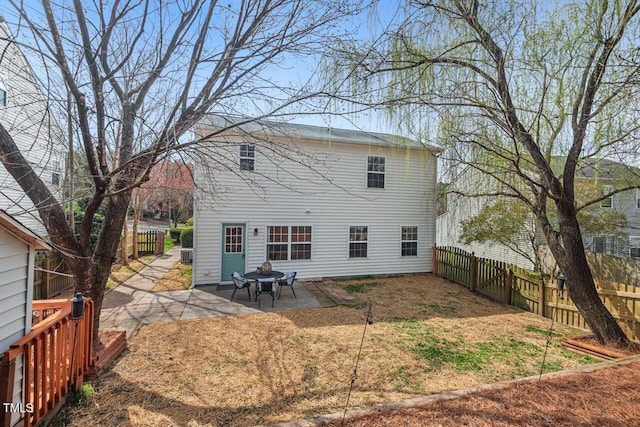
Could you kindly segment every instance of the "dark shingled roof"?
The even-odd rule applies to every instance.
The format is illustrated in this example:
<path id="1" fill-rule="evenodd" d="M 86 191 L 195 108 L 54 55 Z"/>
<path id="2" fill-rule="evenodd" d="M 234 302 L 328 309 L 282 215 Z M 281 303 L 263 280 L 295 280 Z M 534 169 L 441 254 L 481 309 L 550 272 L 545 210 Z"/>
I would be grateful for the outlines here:
<path id="1" fill-rule="evenodd" d="M 331 143 L 347 143 L 386 146 L 402 148 L 425 148 L 435 154 L 441 153 L 442 149 L 428 144 L 424 144 L 412 139 L 396 135 L 389 134 L 309 125 L 258 120 L 242 124 L 238 126 L 241 132 L 247 134 L 256 133 L 268 136 L 293 138 L 320 141 Z M 199 125 L 217 128 L 229 127 L 250 120 L 249 118 L 223 116 L 211 114 L 201 120 Z"/>

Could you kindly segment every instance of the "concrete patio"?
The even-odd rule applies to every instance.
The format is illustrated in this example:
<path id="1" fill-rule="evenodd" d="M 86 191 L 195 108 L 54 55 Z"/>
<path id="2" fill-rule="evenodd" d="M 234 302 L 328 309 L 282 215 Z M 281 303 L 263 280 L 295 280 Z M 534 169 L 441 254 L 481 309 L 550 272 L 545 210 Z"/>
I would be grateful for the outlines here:
<path id="1" fill-rule="evenodd" d="M 101 329 L 126 329 L 128 339 L 134 336 L 143 325 L 160 322 L 217 317 L 243 314 L 324 307 L 336 304 L 335 298 L 326 297 L 315 282 L 294 283 L 297 299 L 289 288 L 283 288 L 280 299 L 275 300 L 272 308 L 270 295 L 262 294 L 260 298 L 260 310 L 257 302 L 249 298 L 245 289 L 241 289 L 236 292 L 233 303 L 230 299 L 234 286 L 208 285 L 186 290 L 163 292 L 156 293 L 151 291 L 158 281 L 180 261 L 180 247 L 174 247 L 167 253 L 160 256 L 138 273 L 107 293 L 104 298 L 101 316 Z"/>

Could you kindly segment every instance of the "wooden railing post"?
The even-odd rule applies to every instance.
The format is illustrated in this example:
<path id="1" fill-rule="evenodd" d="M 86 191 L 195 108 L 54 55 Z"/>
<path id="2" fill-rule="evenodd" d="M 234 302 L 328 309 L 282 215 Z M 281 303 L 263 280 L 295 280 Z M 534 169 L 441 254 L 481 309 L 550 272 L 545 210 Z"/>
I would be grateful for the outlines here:
<path id="1" fill-rule="evenodd" d="M 0 366 L 0 398 L 2 402 L 11 403 L 13 402 L 13 389 L 15 374 L 15 359 L 9 359 L 8 353 L 4 353 Z M 11 411 L 3 410 L 0 419 L 0 427 L 11 427 Z"/>
<path id="2" fill-rule="evenodd" d="M 470 281 L 469 286 L 472 292 L 476 291 L 478 276 L 478 261 L 474 253 L 473 252 L 470 258 Z"/>

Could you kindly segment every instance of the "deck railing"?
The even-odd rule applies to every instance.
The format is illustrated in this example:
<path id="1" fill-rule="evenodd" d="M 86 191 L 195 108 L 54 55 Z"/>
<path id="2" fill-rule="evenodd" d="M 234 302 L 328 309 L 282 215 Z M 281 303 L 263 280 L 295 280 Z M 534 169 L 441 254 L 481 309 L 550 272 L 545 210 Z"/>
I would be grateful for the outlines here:
<path id="1" fill-rule="evenodd" d="M 0 397 L 3 402 L 10 402 L 14 405 L 10 411 L 4 410 L 0 421 L 0 427 L 10 427 L 12 422 L 12 413 L 21 412 L 24 427 L 35 426 L 51 411 L 63 404 L 65 397 L 71 388 L 77 390 L 82 389 L 84 377 L 93 362 L 92 345 L 94 303 L 89 298 L 85 302 L 85 314 L 81 320 L 71 320 L 71 301 L 65 300 L 33 301 L 33 311 L 42 314 L 38 317 L 42 320 L 34 326 L 30 333 L 13 344 L 3 355 L 0 367 Z M 17 385 L 23 384 L 22 390 L 13 389 Z"/>

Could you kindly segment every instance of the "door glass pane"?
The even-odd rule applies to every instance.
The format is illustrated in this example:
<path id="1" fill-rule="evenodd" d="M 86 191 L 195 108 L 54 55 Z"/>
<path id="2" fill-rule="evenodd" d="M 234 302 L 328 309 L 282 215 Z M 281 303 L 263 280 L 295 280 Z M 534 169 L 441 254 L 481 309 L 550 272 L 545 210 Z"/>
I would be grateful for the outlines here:
<path id="1" fill-rule="evenodd" d="M 225 253 L 243 253 L 243 228 L 231 226 L 232 227 L 225 227 Z"/>

